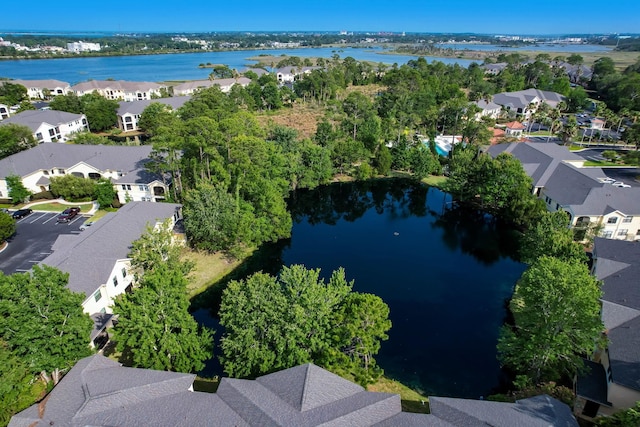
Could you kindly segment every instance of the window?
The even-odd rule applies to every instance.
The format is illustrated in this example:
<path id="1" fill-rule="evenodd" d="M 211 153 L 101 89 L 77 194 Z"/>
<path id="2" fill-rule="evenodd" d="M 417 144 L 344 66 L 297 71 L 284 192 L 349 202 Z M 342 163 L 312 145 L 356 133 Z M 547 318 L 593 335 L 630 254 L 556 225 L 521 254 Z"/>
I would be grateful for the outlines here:
<path id="1" fill-rule="evenodd" d="M 112 281 L 115 288 L 116 287 L 118 286 L 118 281 L 117 276 L 114 276 Z"/>
<path id="2" fill-rule="evenodd" d="M 58 169 L 57 172 L 58 170 L 58 174 L 64 175 L 65 174 L 65 170 L 63 169 Z"/>
<path id="3" fill-rule="evenodd" d="M 631 223 L 633 219 L 633 216 L 626 216 L 623 220 L 622 222 L 625 223 Z"/>
<path id="4" fill-rule="evenodd" d="M 127 272 L 126 268 L 122 268 L 122 270 L 121 270 L 123 278 L 126 278 L 127 274 Z"/>
<path id="5" fill-rule="evenodd" d="M 613 234 L 613 232 L 611 231 L 606 231 L 603 233 L 603 237 L 606 238 L 611 238 Z"/>
<path id="6" fill-rule="evenodd" d="M 610 224 L 615 224 L 617 223 L 617 219 L 619 218 L 615 217 L 610 217 L 609 219 L 608 217 L 607 223 Z"/>
<path id="7" fill-rule="evenodd" d="M 127 184 L 122 184 L 121 186 L 123 190 L 131 190 L 131 185 Z"/>
<path id="8" fill-rule="evenodd" d="M 53 137 L 55 134 L 55 132 L 53 128 L 52 128 L 50 129 L 49 130 L 49 135 Z"/>
<path id="9" fill-rule="evenodd" d="M 545 197 L 545 201 L 548 205 L 549 204 L 551 203 L 551 199 L 547 196 Z"/>
<path id="10" fill-rule="evenodd" d="M 148 191 L 148 186 L 146 185 L 139 185 L 139 191 Z"/>
<path id="11" fill-rule="evenodd" d="M 43 173 L 43 175 L 47 176 L 49 175 L 49 171 L 48 170 L 44 170 Z"/>
<path id="12" fill-rule="evenodd" d="M 626 229 L 619 229 L 617 235 L 620 236 L 626 236 L 628 232 L 628 230 Z"/>
<path id="13" fill-rule="evenodd" d="M 132 122 L 132 117 L 128 116 L 126 117 L 125 118 L 125 122 L 129 123 Z"/>
<path id="14" fill-rule="evenodd" d="M 39 141 L 42 141 L 43 139 L 42 133 L 38 132 L 36 135 L 36 139 Z"/>
<path id="15" fill-rule="evenodd" d="M 98 291 L 94 294 L 94 298 L 97 303 L 102 297 L 101 291 L 99 288 Z"/>

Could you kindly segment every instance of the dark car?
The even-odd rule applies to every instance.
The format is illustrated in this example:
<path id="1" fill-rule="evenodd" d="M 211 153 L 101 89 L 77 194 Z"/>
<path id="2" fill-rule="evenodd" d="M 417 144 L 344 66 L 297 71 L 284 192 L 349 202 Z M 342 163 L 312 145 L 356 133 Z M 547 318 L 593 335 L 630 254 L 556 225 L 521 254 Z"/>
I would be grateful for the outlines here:
<path id="1" fill-rule="evenodd" d="M 58 216 L 57 221 L 58 222 L 69 222 L 74 218 L 77 216 L 80 211 L 80 207 L 72 207 L 66 209 Z"/>
<path id="2" fill-rule="evenodd" d="M 16 211 L 12 214 L 12 217 L 15 219 L 19 219 L 23 218 L 32 213 L 32 209 L 26 208 L 24 209 L 20 209 Z"/>

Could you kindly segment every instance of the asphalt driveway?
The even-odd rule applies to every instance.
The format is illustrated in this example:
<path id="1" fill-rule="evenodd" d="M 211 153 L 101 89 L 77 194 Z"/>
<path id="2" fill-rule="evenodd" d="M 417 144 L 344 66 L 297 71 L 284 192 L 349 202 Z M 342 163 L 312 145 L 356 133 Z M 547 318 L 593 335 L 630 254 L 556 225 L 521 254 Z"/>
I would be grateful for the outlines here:
<path id="1" fill-rule="evenodd" d="M 60 212 L 33 212 L 32 214 L 17 221 L 16 234 L 9 239 L 8 246 L 0 254 L 0 270 L 7 275 L 17 272 L 26 272 L 51 253 L 51 249 L 58 236 L 62 234 L 80 234 L 79 227 L 86 219 L 82 216 L 78 216 L 68 223 L 57 223 L 56 219 Z"/>

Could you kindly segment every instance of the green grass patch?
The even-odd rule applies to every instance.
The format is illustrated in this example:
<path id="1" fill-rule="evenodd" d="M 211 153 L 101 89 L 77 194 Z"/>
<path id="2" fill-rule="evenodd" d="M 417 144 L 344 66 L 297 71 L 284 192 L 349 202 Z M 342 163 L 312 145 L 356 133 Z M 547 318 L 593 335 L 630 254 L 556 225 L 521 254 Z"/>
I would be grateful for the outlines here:
<path id="1" fill-rule="evenodd" d="M 205 252 L 197 251 L 185 248 L 181 258 L 184 261 L 189 261 L 194 263 L 194 267 L 187 277 L 187 292 L 190 299 L 205 291 L 210 287 L 213 286 L 241 264 L 242 260 L 230 260 L 221 253 L 210 254 Z"/>
<path id="2" fill-rule="evenodd" d="M 422 180 L 422 182 L 430 186 L 440 188 L 445 184 L 448 179 L 447 177 L 443 176 L 438 176 L 430 175 Z"/>
<path id="3" fill-rule="evenodd" d="M 420 393 L 399 382 L 383 376 L 375 383 L 367 386 L 367 391 L 390 393 L 395 394 L 399 394 L 401 398 L 402 410 L 406 412 L 421 413 L 430 413 L 428 397 L 424 396 Z"/>
<path id="4" fill-rule="evenodd" d="M 606 161 L 596 161 L 589 160 L 585 161 L 584 166 L 608 167 L 611 166 L 625 166 L 625 164 L 616 162 Z"/>
<path id="5" fill-rule="evenodd" d="M 49 203 L 41 204 L 30 206 L 34 210 L 43 211 L 60 212 L 69 207 L 76 206 L 81 207 L 81 213 L 85 213 L 92 209 L 93 204 L 91 202 L 85 203 L 80 203 L 72 205 L 63 204 L 56 202 L 51 202 Z"/>

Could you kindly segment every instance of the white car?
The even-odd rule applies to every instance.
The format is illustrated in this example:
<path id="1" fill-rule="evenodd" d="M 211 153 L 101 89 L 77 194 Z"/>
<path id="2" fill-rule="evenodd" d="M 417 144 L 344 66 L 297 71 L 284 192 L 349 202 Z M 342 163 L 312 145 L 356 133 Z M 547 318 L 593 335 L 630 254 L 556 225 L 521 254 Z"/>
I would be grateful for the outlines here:
<path id="1" fill-rule="evenodd" d="M 598 178 L 600 182 L 605 183 L 610 183 L 612 184 L 616 182 L 616 180 L 612 178 L 606 177 L 604 178 Z"/>
<path id="2" fill-rule="evenodd" d="M 621 188 L 630 188 L 631 186 L 618 181 L 613 183 L 612 186 L 615 186 Z"/>

